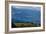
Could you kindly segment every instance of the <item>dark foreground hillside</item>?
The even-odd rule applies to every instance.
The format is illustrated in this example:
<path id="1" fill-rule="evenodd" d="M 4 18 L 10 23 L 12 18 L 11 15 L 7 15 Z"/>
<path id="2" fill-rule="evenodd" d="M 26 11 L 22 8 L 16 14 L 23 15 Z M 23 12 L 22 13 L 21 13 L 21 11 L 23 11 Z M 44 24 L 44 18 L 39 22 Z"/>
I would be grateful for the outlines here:
<path id="1" fill-rule="evenodd" d="M 17 28 L 21 27 L 19 28 L 24 27 L 39 27 L 40 25 L 41 24 L 36 25 L 38 24 L 31 22 L 19 22 L 13 23 L 12 21 L 12 28 Z"/>

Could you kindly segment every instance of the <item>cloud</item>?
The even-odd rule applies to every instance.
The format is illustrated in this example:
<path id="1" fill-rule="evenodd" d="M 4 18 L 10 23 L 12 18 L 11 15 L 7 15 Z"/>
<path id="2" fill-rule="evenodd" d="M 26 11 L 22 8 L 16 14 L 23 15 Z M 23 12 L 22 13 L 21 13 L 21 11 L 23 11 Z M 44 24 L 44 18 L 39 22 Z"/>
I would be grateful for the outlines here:
<path id="1" fill-rule="evenodd" d="M 13 6 L 13 8 L 22 9 L 28 9 L 37 10 L 41 10 L 41 8 L 40 7 L 36 7 L 30 6 L 31 7 L 27 6 Z"/>

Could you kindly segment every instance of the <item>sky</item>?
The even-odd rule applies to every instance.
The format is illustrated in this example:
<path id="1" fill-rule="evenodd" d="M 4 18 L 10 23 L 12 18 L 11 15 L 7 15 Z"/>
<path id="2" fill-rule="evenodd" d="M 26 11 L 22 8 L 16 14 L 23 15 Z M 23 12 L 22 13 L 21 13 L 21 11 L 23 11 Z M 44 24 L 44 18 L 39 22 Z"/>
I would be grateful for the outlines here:
<path id="1" fill-rule="evenodd" d="M 27 6 L 12 6 L 11 8 L 12 10 L 12 14 L 11 12 L 12 16 L 12 19 L 21 21 L 26 22 L 32 22 L 33 21 L 35 23 L 40 23 L 40 15 L 41 17 L 40 13 L 41 9 L 40 7 L 36 7 L 30 6 L 31 7 Z"/>

